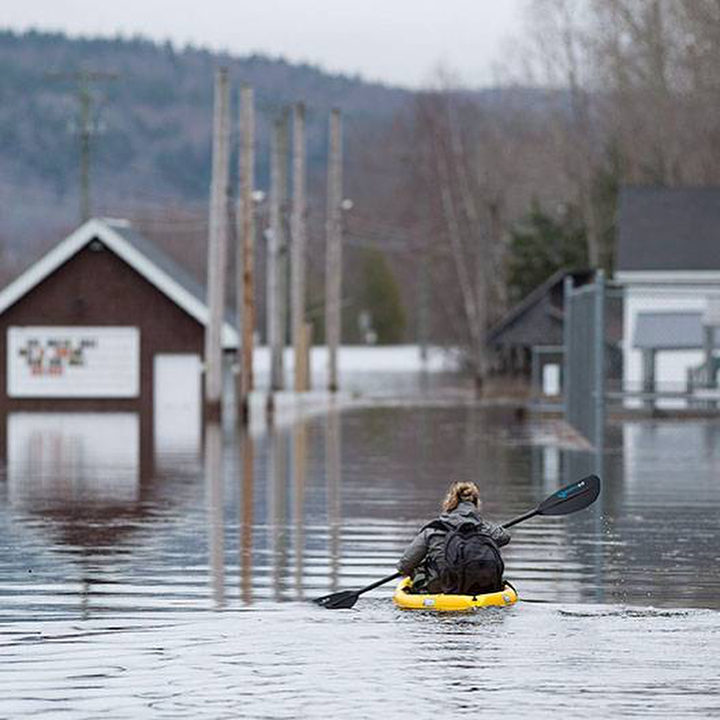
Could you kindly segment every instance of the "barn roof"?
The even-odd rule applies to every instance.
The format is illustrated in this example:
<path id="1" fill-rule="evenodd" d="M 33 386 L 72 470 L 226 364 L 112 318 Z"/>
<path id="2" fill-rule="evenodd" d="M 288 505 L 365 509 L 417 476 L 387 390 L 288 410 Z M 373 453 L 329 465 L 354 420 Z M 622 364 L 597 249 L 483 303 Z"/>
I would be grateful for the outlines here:
<path id="1" fill-rule="evenodd" d="M 640 186 L 628 186 L 621 190 L 619 201 L 616 271 L 720 271 L 720 187 L 684 188 L 671 188 Z"/>
<path id="2" fill-rule="evenodd" d="M 196 281 L 188 272 L 150 241 L 135 230 L 128 221 L 104 218 L 89 220 L 53 248 L 0 292 L 0 314 L 24 296 L 91 242 L 97 239 L 101 242 L 183 310 L 203 325 L 207 324 L 209 316 L 204 286 Z M 238 340 L 237 332 L 230 322 L 224 322 L 222 336 L 224 349 L 237 348 Z"/>

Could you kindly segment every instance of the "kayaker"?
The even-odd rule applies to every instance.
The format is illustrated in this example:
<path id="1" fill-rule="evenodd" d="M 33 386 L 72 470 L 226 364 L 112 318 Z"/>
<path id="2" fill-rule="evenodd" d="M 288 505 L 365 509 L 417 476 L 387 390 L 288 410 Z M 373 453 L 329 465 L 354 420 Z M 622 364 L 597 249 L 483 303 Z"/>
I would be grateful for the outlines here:
<path id="1" fill-rule="evenodd" d="M 498 548 L 506 545 L 511 539 L 509 533 L 500 526 L 485 520 L 480 514 L 481 502 L 478 487 L 473 482 L 455 482 L 451 486 L 442 504 L 442 515 L 424 526 L 404 552 L 398 564 L 399 571 L 413 578 L 412 592 L 471 594 L 501 590 L 504 566 Z"/>

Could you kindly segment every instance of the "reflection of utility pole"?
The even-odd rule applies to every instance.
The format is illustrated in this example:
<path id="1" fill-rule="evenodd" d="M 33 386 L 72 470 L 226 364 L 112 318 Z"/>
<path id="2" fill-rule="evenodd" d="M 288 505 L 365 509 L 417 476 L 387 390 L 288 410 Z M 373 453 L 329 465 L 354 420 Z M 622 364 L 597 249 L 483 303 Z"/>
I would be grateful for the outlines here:
<path id="1" fill-rule="evenodd" d="M 92 107 L 93 99 L 91 91 L 91 83 L 111 81 L 118 78 L 117 74 L 104 72 L 83 70 L 75 73 L 50 73 L 47 78 L 60 81 L 67 80 L 74 81 L 77 85 L 76 93 L 79 106 L 79 124 L 78 131 L 80 143 L 80 219 L 83 223 L 91 217 L 91 192 L 90 173 L 91 137 L 98 131 L 92 120 Z"/>
<path id="2" fill-rule="evenodd" d="M 276 600 L 283 600 L 287 557 L 287 434 L 270 429 L 268 436 L 268 482 L 273 484 L 270 499 L 267 525 L 272 528 L 273 546 L 273 583 Z"/>
<path id="3" fill-rule="evenodd" d="M 218 423 L 208 422 L 205 427 L 204 465 L 209 538 L 210 564 L 212 575 L 213 595 L 216 609 L 222 608 L 225 604 L 224 528 L 223 481 L 223 462 L 222 431 Z"/>
<path id="4" fill-rule="evenodd" d="M 341 434 L 340 416 L 337 407 L 332 407 L 326 417 L 326 431 L 325 466 L 327 482 L 327 506 L 329 537 L 328 553 L 330 562 L 330 592 L 336 591 L 338 587 L 341 550 L 341 524 L 342 520 L 341 505 L 341 483 L 342 467 Z"/>
<path id="5" fill-rule="evenodd" d="M 252 553 L 253 549 L 254 497 L 254 441 L 246 429 L 241 429 L 239 435 L 239 449 L 242 462 L 242 484 L 241 488 L 242 504 L 240 548 L 240 589 L 243 602 L 249 605 L 252 601 L 253 561 Z"/>
<path id="6" fill-rule="evenodd" d="M 292 482 L 294 491 L 293 504 L 293 514 L 295 557 L 295 583 L 297 598 L 303 600 L 304 549 L 305 541 L 304 520 L 305 490 L 307 463 L 307 423 L 302 420 L 294 424 L 292 437 L 293 447 Z"/>

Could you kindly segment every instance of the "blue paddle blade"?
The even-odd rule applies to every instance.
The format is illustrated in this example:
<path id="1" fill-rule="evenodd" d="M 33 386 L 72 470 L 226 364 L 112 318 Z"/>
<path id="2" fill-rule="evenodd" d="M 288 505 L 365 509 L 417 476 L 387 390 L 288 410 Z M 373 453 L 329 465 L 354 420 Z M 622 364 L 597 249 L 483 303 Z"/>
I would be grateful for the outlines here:
<path id="1" fill-rule="evenodd" d="M 538 506 L 538 515 L 560 515 L 569 514 L 585 508 L 592 504 L 597 498 L 600 492 L 601 483 L 599 477 L 595 475 L 590 475 L 578 481 L 564 487 L 554 493 Z"/>

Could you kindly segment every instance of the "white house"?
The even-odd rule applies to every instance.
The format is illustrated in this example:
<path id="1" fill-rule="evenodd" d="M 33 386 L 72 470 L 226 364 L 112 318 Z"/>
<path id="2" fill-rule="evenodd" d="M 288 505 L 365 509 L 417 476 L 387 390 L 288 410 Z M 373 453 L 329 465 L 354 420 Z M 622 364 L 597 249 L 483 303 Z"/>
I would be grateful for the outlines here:
<path id="1" fill-rule="evenodd" d="M 636 392 L 653 390 L 659 393 L 686 392 L 690 375 L 702 378 L 701 385 L 708 385 L 703 372 L 709 365 L 716 374 L 717 360 L 706 365 L 710 356 L 717 356 L 720 345 L 718 307 L 720 296 L 720 188 L 666 188 L 625 187 L 620 194 L 615 280 L 624 286 L 624 330 L 623 335 L 624 391 Z M 679 400 L 663 399 L 658 404 L 666 406 L 676 404 Z"/>

